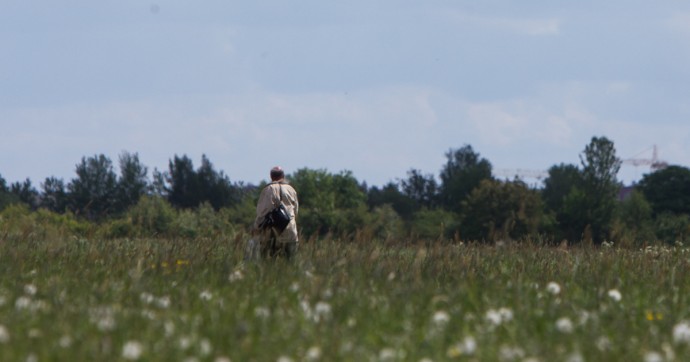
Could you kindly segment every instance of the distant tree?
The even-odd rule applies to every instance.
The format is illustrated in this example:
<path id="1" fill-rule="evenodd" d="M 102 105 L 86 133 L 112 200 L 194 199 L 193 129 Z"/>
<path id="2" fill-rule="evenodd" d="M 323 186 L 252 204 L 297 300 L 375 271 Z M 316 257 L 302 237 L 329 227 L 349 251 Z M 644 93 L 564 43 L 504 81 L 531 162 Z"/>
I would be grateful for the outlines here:
<path id="1" fill-rule="evenodd" d="M 539 193 L 535 190 L 528 188 L 524 182 L 518 180 L 512 181 L 501 181 L 486 179 L 481 182 L 479 186 L 474 189 L 464 203 L 464 209 L 460 231 L 462 239 L 491 241 L 500 240 L 514 240 L 538 233 L 542 218 L 543 206 Z"/>
<path id="2" fill-rule="evenodd" d="M 116 208 L 118 212 L 124 212 L 129 208 L 137 204 L 140 198 L 146 194 L 149 186 L 147 176 L 147 168 L 141 164 L 137 153 L 132 154 L 124 151 L 119 157 L 120 175 L 117 181 L 117 197 Z"/>
<path id="3" fill-rule="evenodd" d="M 179 158 L 176 154 L 173 159 L 169 161 L 169 172 L 165 174 L 166 182 L 166 190 L 168 201 L 174 206 L 180 208 L 192 208 L 198 206 L 201 202 L 200 188 L 198 179 L 191 159 L 184 155 Z"/>
<path id="4" fill-rule="evenodd" d="M 53 177 L 48 177 L 42 184 L 42 189 L 40 206 L 54 212 L 62 213 L 66 211 L 68 204 L 68 195 L 66 191 L 64 180 Z"/>
<path id="5" fill-rule="evenodd" d="M 428 208 L 432 208 L 436 206 L 438 197 L 438 185 L 433 175 L 431 174 L 424 175 L 420 170 L 412 169 L 407 173 L 408 178 L 401 181 L 402 192 L 408 197 L 413 200 L 421 206 Z"/>
<path id="6" fill-rule="evenodd" d="M 548 210 L 558 213 L 563 209 L 563 204 L 566 198 L 573 188 L 578 187 L 582 187 L 583 182 L 581 172 L 577 166 L 569 164 L 559 164 L 551 167 L 548 171 L 548 176 L 544 181 L 544 186 L 541 192 L 544 203 Z"/>
<path id="7" fill-rule="evenodd" d="M 35 209 L 39 206 L 39 194 L 36 189 L 32 185 L 31 180 L 27 178 L 24 182 L 16 182 L 11 184 L 10 189 L 10 193 L 14 194 L 19 201 L 29 206 L 30 208 Z"/>
<path id="8" fill-rule="evenodd" d="M 653 214 L 658 215 L 663 213 L 680 214 L 690 214 L 690 169 L 680 166 L 673 165 L 649 174 L 644 175 L 638 186 L 641 191 L 652 206 Z"/>
<path id="9" fill-rule="evenodd" d="M 176 156 L 169 163 L 169 171 L 163 175 L 165 184 L 164 192 L 169 202 L 174 206 L 180 208 L 196 208 L 206 201 L 216 210 L 240 203 L 244 194 L 242 184 L 232 184 L 230 180 L 223 172 L 216 171 L 208 158 L 202 154 L 202 163 L 198 170 L 194 170 L 192 161 L 185 155 L 181 157 Z M 154 172 L 154 188 L 159 188 L 160 176 Z"/>
<path id="10" fill-rule="evenodd" d="M 100 154 L 89 158 L 82 158 L 81 163 L 76 166 L 77 178 L 73 179 L 68 185 L 70 203 L 73 210 L 79 215 L 81 215 L 91 220 L 95 220 L 106 216 L 114 210 L 115 205 L 117 198 L 117 177 L 113 169 L 112 161 L 104 155 Z"/>
<path id="11" fill-rule="evenodd" d="M 583 188 L 587 210 L 586 222 L 590 226 L 594 242 L 601 242 L 608 236 L 611 224 L 616 207 L 617 197 L 620 185 L 616 178 L 622 162 L 616 155 L 614 143 L 605 137 L 593 137 L 580 156 L 582 166 Z"/>
<path id="12" fill-rule="evenodd" d="M 629 197 L 621 201 L 617 206 L 617 211 L 613 229 L 615 235 L 612 236 L 613 239 L 628 245 L 638 245 L 647 242 L 651 242 L 655 240 L 653 229 L 652 207 L 641 192 L 637 190 L 633 190 Z"/>
<path id="13" fill-rule="evenodd" d="M 335 175 L 323 170 L 313 170 L 305 168 L 298 170 L 287 178 L 298 192 L 300 204 L 299 225 L 305 234 L 314 234 L 323 235 L 330 232 L 340 234 L 352 233 L 366 226 L 367 216 L 366 193 L 350 171 L 343 171 Z"/>
<path id="14" fill-rule="evenodd" d="M 480 157 L 480 155 L 474 151 L 470 145 L 466 145 L 457 150 L 451 150 L 446 153 L 447 161 L 441 172 L 440 201 L 442 206 L 451 211 L 458 213 L 462 212 L 462 203 L 472 191 L 475 188 L 484 180 L 492 178 L 492 167 L 489 161 Z"/>
<path id="15" fill-rule="evenodd" d="M 419 203 L 411 198 L 411 197 L 401 192 L 397 184 L 393 182 L 390 182 L 380 188 L 375 186 L 370 188 L 367 192 L 367 203 L 371 211 L 375 209 L 389 204 L 395 212 L 404 220 L 410 220 L 415 212 L 420 209 Z"/>
<path id="16" fill-rule="evenodd" d="M 2 210 L 9 205 L 15 203 L 19 201 L 17 196 L 11 193 L 9 188 L 8 188 L 6 180 L 0 175 L 0 210 Z"/>

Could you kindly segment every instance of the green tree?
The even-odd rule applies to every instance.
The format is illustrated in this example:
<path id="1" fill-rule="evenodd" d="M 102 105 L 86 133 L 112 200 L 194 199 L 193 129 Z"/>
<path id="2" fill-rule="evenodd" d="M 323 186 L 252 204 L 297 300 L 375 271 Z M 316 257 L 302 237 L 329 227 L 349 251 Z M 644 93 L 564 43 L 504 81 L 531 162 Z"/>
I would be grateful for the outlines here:
<path id="1" fill-rule="evenodd" d="M 638 186 L 639 188 L 651 205 L 655 215 L 659 215 L 664 213 L 679 214 L 690 214 L 690 169 L 680 166 L 669 166 L 669 167 L 644 175 Z"/>
<path id="2" fill-rule="evenodd" d="M 27 205 L 32 209 L 36 209 L 39 204 L 39 194 L 37 190 L 33 187 L 31 181 L 27 178 L 25 181 L 12 183 L 10 187 L 10 193 L 16 196 L 19 201 Z"/>
<path id="3" fill-rule="evenodd" d="M 593 137 L 580 156 L 582 166 L 583 186 L 586 208 L 586 223 L 591 229 L 592 237 L 594 242 L 601 242 L 609 235 L 611 224 L 616 207 L 617 197 L 620 185 L 616 178 L 622 162 L 616 155 L 614 143 L 605 137 Z"/>
<path id="4" fill-rule="evenodd" d="M 401 183 L 402 192 L 408 197 L 413 200 L 422 207 L 433 208 L 436 206 L 438 195 L 438 185 L 433 175 L 431 174 L 424 175 L 420 170 L 412 169 L 406 174 L 408 175 L 407 179 L 402 180 Z"/>
<path id="5" fill-rule="evenodd" d="M 305 168 L 298 170 L 287 178 L 299 194 L 300 210 L 298 224 L 305 234 L 311 234 L 324 235 L 328 233 L 343 234 L 350 234 L 364 227 L 369 216 L 366 201 L 366 193 L 350 171 L 343 171 L 335 175 L 323 170 L 313 170 Z"/>
<path id="6" fill-rule="evenodd" d="M 478 187 L 474 189 L 463 204 L 464 208 L 460 230 L 462 239 L 491 241 L 502 240 L 515 240 L 538 233 L 542 219 L 543 207 L 540 195 L 536 190 L 531 189 L 523 182 L 518 180 L 510 181 L 487 180 L 482 181 Z"/>
<path id="7" fill-rule="evenodd" d="M 48 177 L 42 184 L 42 189 L 40 206 L 51 211 L 61 213 L 65 212 L 68 206 L 69 201 L 68 198 L 68 194 L 63 180 L 55 177 Z"/>
<path id="8" fill-rule="evenodd" d="M 0 211 L 11 204 L 15 203 L 19 201 L 17 196 L 11 193 L 9 188 L 8 188 L 6 180 L 0 175 Z"/>
<path id="9" fill-rule="evenodd" d="M 551 167 L 548 171 L 548 176 L 545 180 L 541 195 L 546 211 L 555 222 L 546 229 L 558 241 L 563 239 L 574 240 L 581 240 L 583 232 L 586 226 L 584 212 L 586 207 L 585 204 L 583 191 L 583 177 L 580 170 L 577 166 L 569 164 L 559 164 Z"/>
<path id="10" fill-rule="evenodd" d="M 117 203 L 116 207 L 118 212 L 123 212 L 138 203 L 140 198 L 146 194 L 149 186 L 147 176 L 147 169 L 140 161 L 137 153 L 132 154 L 124 151 L 119 157 L 120 175 L 117 182 Z"/>
<path id="11" fill-rule="evenodd" d="M 641 192 L 637 190 L 633 190 L 629 197 L 619 203 L 617 207 L 617 216 L 614 223 L 612 239 L 625 245 L 638 245 L 646 242 L 650 242 L 654 241 L 655 237 L 653 230 L 652 207 Z"/>
<path id="12" fill-rule="evenodd" d="M 73 179 L 68 185 L 70 204 L 74 212 L 91 220 L 99 219 L 106 216 L 115 209 L 115 204 L 117 200 L 117 177 L 113 169 L 112 161 L 104 155 L 100 154 L 93 157 L 83 158 L 76 168 L 77 178 Z"/>
<path id="13" fill-rule="evenodd" d="M 412 219 L 413 214 L 420 209 L 420 204 L 401 191 L 396 183 L 390 182 L 380 188 L 375 186 L 370 188 L 367 192 L 367 203 L 371 211 L 385 205 L 390 205 L 395 212 L 404 220 L 408 221 Z"/>
<path id="14" fill-rule="evenodd" d="M 544 203 L 547 209 L 556 213 L 560 212 L 563 208 L 564 201 L 573 188 L 578 187 L 582 187 L 583 182 L 581 173 L 577 166 L 569 164 L 559 164 L 551 167 L 548 171 L 548 176 L 544 181 L 544 186 L 541 192 Z"/>
<path id="15" fill-rule="evenodd" d="M 484 180 L 492 178 L 492 167 L 489 161 L 480 157 L 480 155 L 474 151 L 470 145 L 466 145 L 461 148 L 456 150 L 451 150 L 446 153 L 447 161 L 441 172 L 440 201 L 441 205 L 450 211 L 458 213 L 462 212 L 462 203 L 472 191 L 475 188 Z"/>

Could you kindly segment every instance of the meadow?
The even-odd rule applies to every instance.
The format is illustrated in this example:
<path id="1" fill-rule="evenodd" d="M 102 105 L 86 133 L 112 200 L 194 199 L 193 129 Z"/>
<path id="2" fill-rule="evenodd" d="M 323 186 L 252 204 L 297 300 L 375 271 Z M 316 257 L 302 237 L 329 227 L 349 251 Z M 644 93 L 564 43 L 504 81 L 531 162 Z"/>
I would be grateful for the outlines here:
<path id="1" fill-rule="evenodd" d="M 629 249 L 610 244 L 564 248 L 536 245 L 531 243 L 488 245 L 436 241 L 427 243 L 385 243 L 373 240 L 312 240 L 301 245 L 299 257 L 295 261 L 272 260 L 243 264 L 243 242 L 247 237 L 180 239 L 85 239 L 73 237 L 51 240 L 0 235 L 0 361 L 17 361 L 357 361 L 678 361 L 690 359 L 689 249 L 681 245 Z"/>

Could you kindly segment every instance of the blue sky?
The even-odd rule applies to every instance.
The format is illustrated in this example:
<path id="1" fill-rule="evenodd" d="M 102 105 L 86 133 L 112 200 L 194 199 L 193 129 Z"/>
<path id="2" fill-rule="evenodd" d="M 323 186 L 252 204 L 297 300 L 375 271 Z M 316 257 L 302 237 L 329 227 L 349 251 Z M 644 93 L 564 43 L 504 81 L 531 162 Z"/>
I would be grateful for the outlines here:
<path id="1" fill-rule="evenodd" d="M 619 158 L 652 158 L 651 146 L 657 145 L 661 160 L 685 166 L 690 165 L 690 3 L 679 1 L 530 1 L 346 1 L 205 1 L 201 4 L 184 1 L 1 1 L 0 10 L 0 175 L 11 182 L 30 178 L 37 187 L 48 175 L 70 180 L 81 157 L 103 153 L 116 162 L 121 151 L 137 152 L 146 166 L 163 170 L 174 155 L 188 154 L 198 167 L 202 153 L 233 180 L 256 183 L 267 178 L 268 169 L 279 163 L 289 172 L 302 167 L 352 172 L 360 180 L 376 186 L 401 178 L 412 168 L 438 175 L 448 150 L 469 144 L 497 169 L 545 170 L 558 163 L 579 164 L 579 155 L 593 136 L 605 136 L 614 141 Z M 639 179 L 649 169 L 624 165 L 618 177 L 627 183 Z"/>

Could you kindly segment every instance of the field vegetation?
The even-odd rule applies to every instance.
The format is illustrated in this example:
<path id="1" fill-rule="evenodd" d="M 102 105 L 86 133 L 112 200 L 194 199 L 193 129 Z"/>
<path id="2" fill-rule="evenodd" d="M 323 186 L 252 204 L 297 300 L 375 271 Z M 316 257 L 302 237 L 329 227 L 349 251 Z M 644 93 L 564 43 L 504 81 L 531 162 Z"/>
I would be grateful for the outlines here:
<path id="1" fill-rule="evenodd" d="M 300 195 L 300 251 L 296 260 L 244 261 L 244 251 L 254 219 L 256 200 L 262 186 L 233 182 L 204 156 L 196 170 L 189 158 L 174 156 L 165 172 L 154 170 L 151 179 L 135 153 L 120 155 L 119 176 L 105 155 L 83 158 L 76 168 L 76 177 L 68 182 L 50 176 L 37 191 L 29 180 L 8 184 L 0 176 L 0 361 L 9 361 L 361 361 L 678 361 L 690 359 L 690 248 L 690 168 L 670 165 L 646 175 L 633 189 L 623 187 L 615 178 L 621 163 L 610 140 L 595 136 L 582 152 L 580 165 L 554 165 L 541 186 L 531 186 L 520 180 L 501 180 L 492 176 L 491 164 L 468 145 L 450 151 L 438 177 L 413 169 L 403 178 L 382 186 L 367 186 L 347 170 L 334 174 L 324 170 L 298 169 L 287 176 Z"/>

